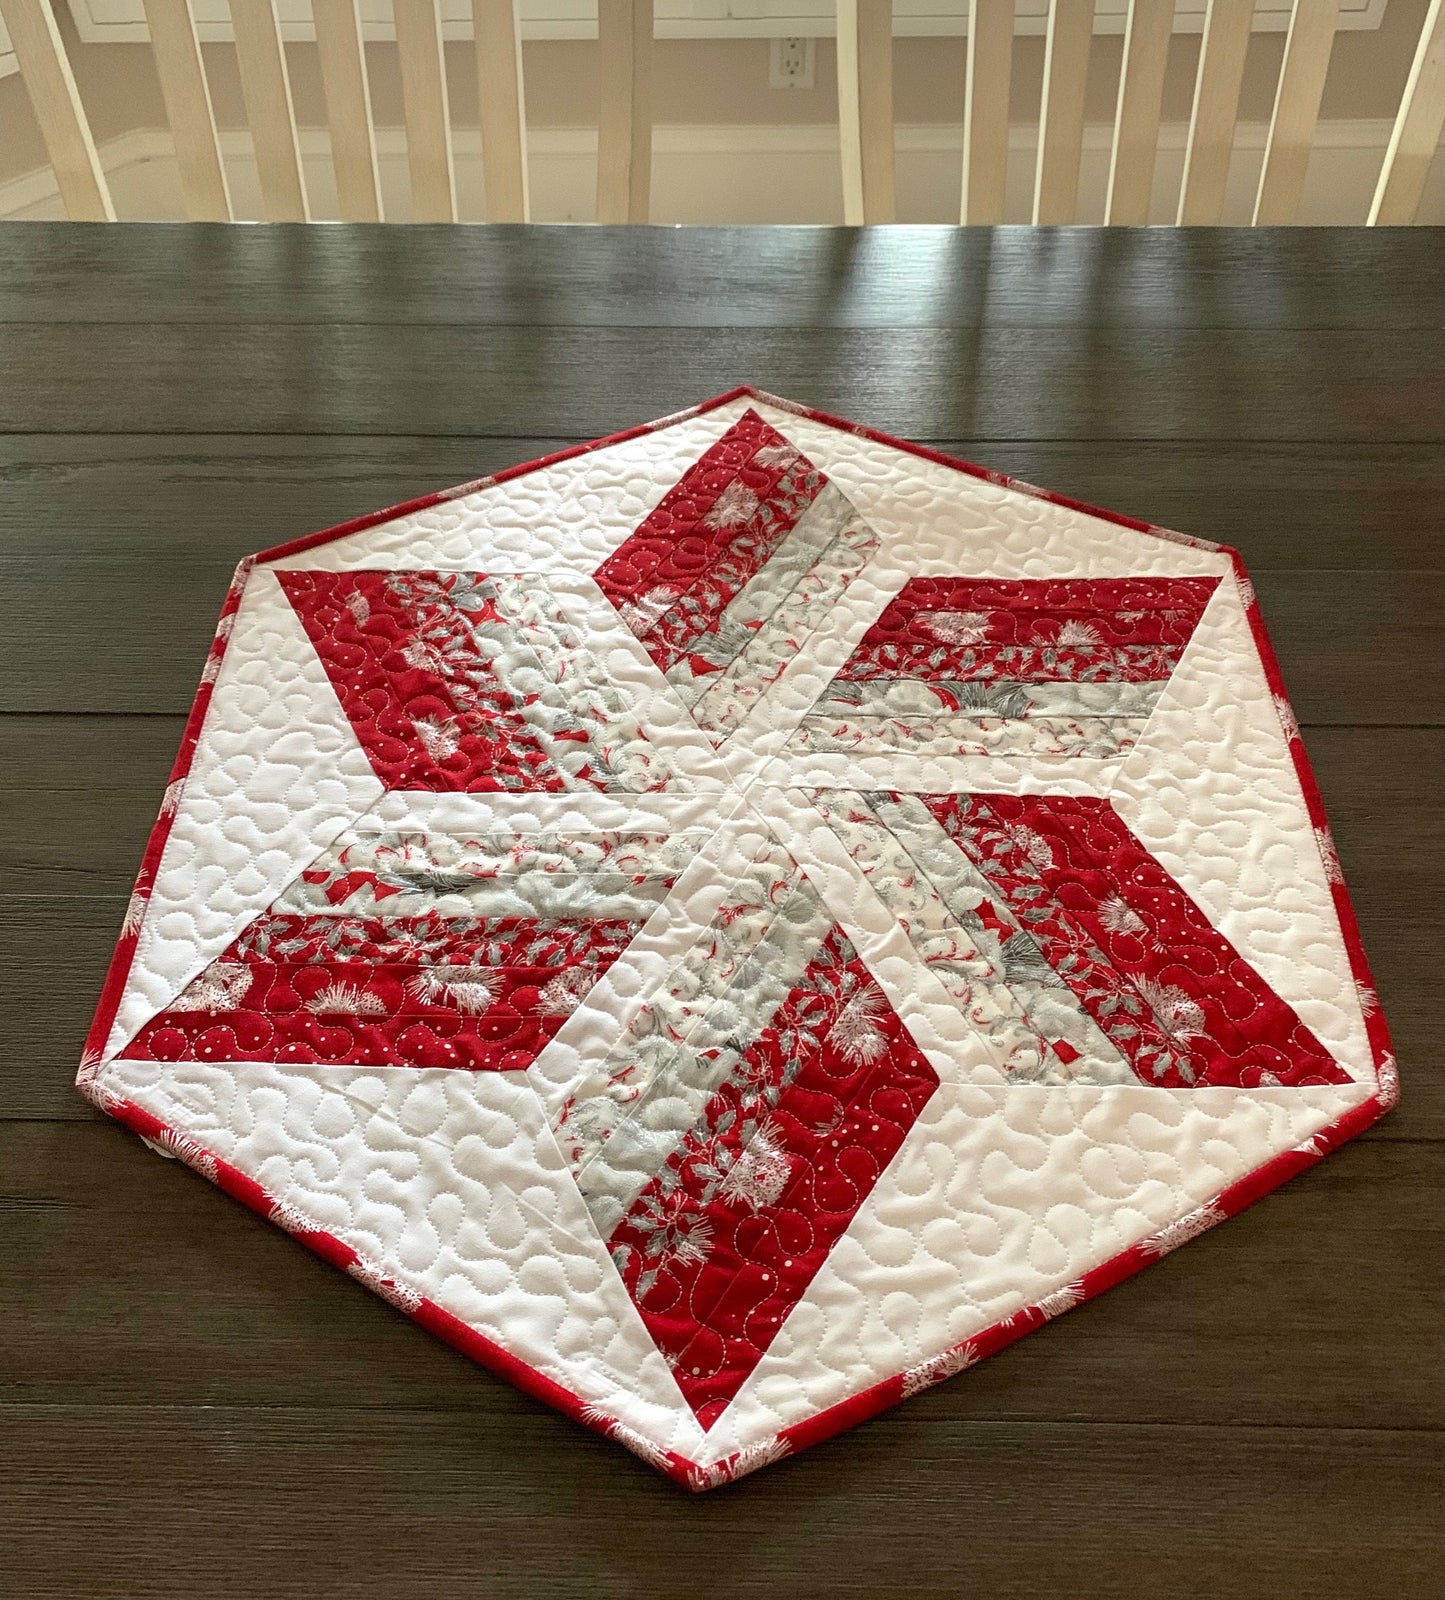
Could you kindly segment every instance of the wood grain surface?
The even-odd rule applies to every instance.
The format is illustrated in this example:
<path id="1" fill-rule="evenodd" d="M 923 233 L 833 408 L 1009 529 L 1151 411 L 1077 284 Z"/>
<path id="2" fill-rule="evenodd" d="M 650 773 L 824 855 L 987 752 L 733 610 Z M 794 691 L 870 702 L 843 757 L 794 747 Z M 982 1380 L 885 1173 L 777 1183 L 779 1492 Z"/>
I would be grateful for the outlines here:
<path id="1" fill-rule="evenodd" d="M 228 228 L 14 224 L 0 228 L 0 1299 L 0 1595 L 9 1596 L 494 1597 L 772 1596 L 1389 1598 L 1440 1589 L 1441 905 L 1441 235 L 1430 230 Z M 1081 497 L 1240 547 L 1251 567 L 1324 794 L 1400 1058 L 1406 1097 L 1392 1118 L 1237 1219 L 956 1381 L 794 1460 L 699 1501 L 472 1365 L 175 1164 L 161 1162 L 72 1093 L 74 1063 L 231 569 L 250 550 L 669 411 L 747 380 Z"/>

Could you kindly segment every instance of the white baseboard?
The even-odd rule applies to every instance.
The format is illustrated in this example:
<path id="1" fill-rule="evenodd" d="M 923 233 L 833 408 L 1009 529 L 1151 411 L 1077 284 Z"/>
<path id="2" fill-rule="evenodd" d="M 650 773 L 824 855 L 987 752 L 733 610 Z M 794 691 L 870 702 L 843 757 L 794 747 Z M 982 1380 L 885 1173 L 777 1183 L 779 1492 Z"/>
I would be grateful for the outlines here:
<path id="1" fill-rule="evenodd" d="M 739 125 L 658 126 L 654 131 L 653 221 L 664 223 L 830 223 L 842 220 L 836 125 Z M 1297 221 L 1307 224 L 1350 224 L 1365 220 L 1391 127 L 1383 119 L 1320 123 Z M 899 220 L 910 222 L 956 222 L 960 182 L 961 128 L 947 125 L 901 125 L 895 138 Z M 106 142 L 99 151 L 122 220 L 183 220 L 185 214 L 170 134 L 141 128 Z M 530 132 L 529 163 L 534 221 L 587 222 L 593 215 L 597 136 L 592 128 L 550 128 Z M 1224 222 L 1248 223 L 1267 132 L 1264 124 L 1241 124 L 1237 130 Z M 0 219 L 40 219 L 64 215 L 49 168 L 0 183 Z M 1112 129 L 1100 123 L 1085 129 L 1078 221 L 1102 221 Z M 260 218 L 259 193 L 249 133 L 224 132 L 220 142 L 238 219 Z M 409 219 L 409 194 L 403 129 L 386 127 L 376 134 L 385 211 L 391 221 Z M 327 132 L 307 127 L 299 137 L 312 212 L 320 221 L 337 216 Z M 1161 128 L 1151 222 L 1172 222 L 1188 129 L 1174 123 Z M 1037 129 L 1017 126 L 1010 131 L 1007 216 L 1025 222 L 1029 212 Z M 484 216 L 479 134 L 463 128 L 453 135 L 460 212 L 465 221 Z M 1445 222 L 1438 153 L 1418 221 Z"/>

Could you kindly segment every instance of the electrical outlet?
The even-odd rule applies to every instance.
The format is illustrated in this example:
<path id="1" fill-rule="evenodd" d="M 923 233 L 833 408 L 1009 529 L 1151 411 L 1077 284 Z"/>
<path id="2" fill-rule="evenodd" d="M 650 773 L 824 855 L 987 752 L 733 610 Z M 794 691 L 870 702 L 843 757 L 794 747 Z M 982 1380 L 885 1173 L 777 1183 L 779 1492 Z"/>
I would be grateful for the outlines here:
<path id="1" fill-rule="evenodd" d="M 777 89 L 813 89 L 815 78 L 816 40 L 812 37 L 775 38 L 770 41 L 769 87 Z"/>

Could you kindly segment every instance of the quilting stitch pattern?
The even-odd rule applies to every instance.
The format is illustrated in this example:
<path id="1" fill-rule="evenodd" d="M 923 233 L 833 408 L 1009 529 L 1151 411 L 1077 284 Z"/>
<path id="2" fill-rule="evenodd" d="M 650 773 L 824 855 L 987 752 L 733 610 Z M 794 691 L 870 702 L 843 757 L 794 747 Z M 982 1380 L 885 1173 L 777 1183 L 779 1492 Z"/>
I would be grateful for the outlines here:
<path id="1" fill-rule="evenodd" d="M 632 435 L 259 557 L 239 573 L 83 1063 L 81 1088 L 155 1144 L 259 1209 L 417 1319 L 696 1489 L 728 1481 L 956 1372 L 1201 1231 L 1365 1125 L 1394 1098 L 1395 1071 L 1295 728 L 1283 718 L 1260 799 L 1272 833 L 1300 840 L 1298 962 L 1288 969 L 1254 913 L 1235 917 L 1225 814 L 1210 841 L 1211 798 L 1250 781 L 1226 747 L 1189 792 L 1193 851 L 1163 865 L 1109 798 L 1126 757 L 1129 810 L 1157 834 L 1146 778 L 1192 694 L 1191 654 L 1253 633 L 1239 687 L 1276 673 L 1235 558 L 1219 547 L 1108 518 L 763 397 L 740 393 Z M 228 839 L 260 833 L 281 870 L 249 875 Z M 517 1226 L 492 1231 L 458 1199 L 472 1183 L 498 1224 L 515 1195 Z M 270 660 L 295 662 L 283 701 L 262 700 Z M 232 886 L 220 901 L 201 887 L 219 870 Z M 385 1203 L 367 1173 L 388 1160 Z"/>

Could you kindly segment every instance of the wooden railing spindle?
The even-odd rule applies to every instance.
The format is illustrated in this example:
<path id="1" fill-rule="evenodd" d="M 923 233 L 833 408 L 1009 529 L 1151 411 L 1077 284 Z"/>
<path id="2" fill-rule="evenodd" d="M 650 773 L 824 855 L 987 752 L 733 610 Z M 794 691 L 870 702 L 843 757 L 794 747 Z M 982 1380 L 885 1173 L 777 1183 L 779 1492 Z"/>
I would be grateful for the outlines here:
<path id="1" fill-rule="evenodd" d="M 351 222 L 376 222 L 382 220 L 382 205 L 367 71 L 358 0 L 312 0 L 313 18 L 328 119 L 332 157 L 341 220 Z"/>
<path id="2" fill-rule="evenodd" d="M 652 0 L 598 0 L 600 101 L 599 105 L 596 219 L 600 223 L 646 222 L 650 212 L 651 152 L 651 106 L 650 85 L 653 14 Z"/>
<path id="3" fill-rule="evenodd" d="M 1338 19 L 1339 0 L 1294 0 L 1252 219 L 1253 225 L 1293 223 L 1301 198 Z"/>
<path id="4" fill-rule="evenodd" d="M 1032 217 L 1034 224 L 1066 224 L 1075 221 L 1083 142 L 1086 86 L 1094 22 L 1094 0 L 1050 0 L 1046 43 Z"/>
<path id="5" fill-rule="evenodd" d="M 75 221 L 115 221 L 114 208 L 49 0 L 0 0 L 0 7 L 20 71 L 35 114 L 68 218 Z"/>
<path id="6" fill-rule="evenodd" d="M 1126 21 L 1117 100 L 1104 221 L 1106 225 L 1144 225 L 1149 219 L 1166 67 L 1175 11 L 1174 0 L 1130 0 Z"/>
<path id="7" fill-rule="evenodd" d="M 1001 223 L 1004 213 L 1008 155 L 1009 100 L 1014 24 L 1014 0 L 970 0 L 966 68 L 961 219 L 963 223 Z"/>
<path id="8" fill-rule="evenodd" d="M 1200 51 L 1177 216 L 1178 225 L 1219 223 L 1223 211 L 1246 55 L 1251 33 L 1255 0 L 1208 0 Z"/>
<path id="9" fill-rule="evenodd" d="M 440 14 L 438 0 L 393 0 L 399 63 L 401 73 L 413 220 L 420 222 L 453 222 L 457 220 L 456 197 Z"/>
<path id="10" fill-rule="evenodd" d="M 895 218 L 895 170 L 892 79 L 892 0 L 837 0 L 837 63 L 840 141 L 845 223 L 849 225 L 891 223 Z"/>
<path id="11" fill-rule="evenodd" d="M 242 90 L 252 139 L 265 217 L 274 221 L 309 221 L 309 213 L 299 155 L 293 104 L 275 0 L 229 0 Z"/>
<path id="12" fill-rule="evenodd" d="M 484 191 L 487 221 L 497 222 L 527 222 L 530 218 L 526 139 L 525 99 L 518 0 L 471 0 L 479 87 Z"/>
<path id="13" fill-rule="evenodd" d="M 1427 174 L 1445 122 L 1445 40 L 1441 30 L 1442 0 L 1431 0 L 1398 112 L 1368 216 L 1368 225 L 1411 223 L 1419 206 Z"/>
<path id="14" fill-rule="evenodd" d="M 144 9 L 156 67 L 173 141 L 188 217 L 195 221 L 232 221 L 230 197 L 219 146 L 211 99 L 189 0 L 144 0 Z"/>

